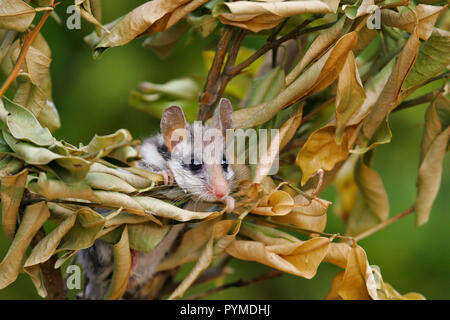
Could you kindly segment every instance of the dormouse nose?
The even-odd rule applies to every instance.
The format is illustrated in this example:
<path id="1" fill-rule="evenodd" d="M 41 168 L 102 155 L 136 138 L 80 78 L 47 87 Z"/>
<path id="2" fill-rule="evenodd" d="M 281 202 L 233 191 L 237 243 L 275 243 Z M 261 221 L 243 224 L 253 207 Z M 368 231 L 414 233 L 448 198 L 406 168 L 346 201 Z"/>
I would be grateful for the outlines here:
<path id="1" fill-rule="evenodd" d="M 224 176 L 221 166 L 217 165 L 215 165 L 210 167 L 210 172 L 211 176 L 209 178 L 209 183 L 211 192 L 213 193 L 216 198 L 221 199 L 228 195 L 229 191 L 229 186 Z"/>

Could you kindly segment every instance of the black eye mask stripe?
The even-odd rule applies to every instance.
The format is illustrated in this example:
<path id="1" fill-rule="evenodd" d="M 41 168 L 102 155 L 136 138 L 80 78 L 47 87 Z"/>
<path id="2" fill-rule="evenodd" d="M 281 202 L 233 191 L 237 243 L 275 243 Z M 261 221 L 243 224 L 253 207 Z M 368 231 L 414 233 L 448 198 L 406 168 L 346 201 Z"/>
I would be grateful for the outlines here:
<path id="1" fill-rule="evenodd" d="M 166 159 L 166 161 L 170 159 L 170 153 L 166 145 L 164 144 L 160 145 L 157 148 L 158 154 L 159 152 L 165 161 Z"/>

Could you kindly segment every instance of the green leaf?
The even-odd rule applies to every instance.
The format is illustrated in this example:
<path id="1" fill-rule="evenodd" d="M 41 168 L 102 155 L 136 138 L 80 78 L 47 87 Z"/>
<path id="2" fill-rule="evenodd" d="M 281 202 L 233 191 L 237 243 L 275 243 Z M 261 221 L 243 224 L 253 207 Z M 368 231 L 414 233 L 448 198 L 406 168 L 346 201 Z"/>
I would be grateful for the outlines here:
<path id="1" fill-rule="evenodd" d="M 3 97 L 4 107 L 9 113 L 7 120 L 7 125 L 13 137 L 17 139 L 32 142 L 39 146 L 50 146 L 56 141 L 48 129 L 42 127 L 31 111 L 11 101 L 5 97 Z"/>
<path id="2" fill-rule="evenodd" d="M 189 25 L 183 20 L 182 20 L 165 31 L 154 34 L 148 37 L 142 44 L 144 48 L 150 49 L 154 51 L 160 58 L 166 58 L 171 52 L 175 45 L 184 33 L 189 29 Z"/>
<path id="3" fill-rule="evenodd" d="M 106 173 L 94 172 L 90 172 L 86 177 L 86 183 L 94 189 L 100 189 L 105 190 L 116 191 L 126 193 L 131 193 L 137 190 L 132 186 L 120 178 L 110 174 Z"/>
<path id="4" fill-rule="evenodd" d="M 68 250 L 75 250 L 84 249 L 89 247 L 93 245 L 99 234 L 103 228 L 105 221 L 104 217 L 95 211 L 91 209 L 87 208 L 80 208 L 76 213 L 76 220 L 74 226 L 64 236 L 58 246 L 57 251 Z"/>
<path id="5" fill-rule="evenodd" d="M 284 70 L 279 67 L 276 67 L 261 77 L 255 78 L 253 81 L 250 93 L 250 97 L 247 104 L 251 106 L 266 102 L 276 97 L 281 91 L 284 87 L 284 79 L 285 77 Z"/>
<path id="6" fill-rule="evenodd" d="M 149 252 L 154 249 L 167 233 L 171 227 L 167 225 L 163 226 L 159 226 L 152 222 L 143 223 L 133 224 L 128 225 L 129 242 L 130 248 L 139 251 L 145 252 Z"/>
<path id="7" fill-rule="evenodd" d="M 214 30 L 218 24 L 218 20 L 214 17 L 211 15 L 209 15 L 195 16 L 191 14 L 186 17 L 187 22 L 204 38 L 208 37 Z"/>
<path id="8" fill-rule="evenodd" d="M 124 129 L 121 129 L 110 135 L 101 136 L 97 135 L 92 139 L 88 145 L 80 148 L 80 150 L 85 152 L 88 154 L 94 154 L 101 153 L 101 156 L 105 156 L 107 155 L 116 148 L 124 144 L 131 142 L 132 138 L 128 130 Z"/>
<path id="9" fill-rule="evenodd" d="M 403 91 L 418 87 L 425 82 L 445 70 L 450 63 L 450 32 L 440 29 L 435 28 L 429 39 L 420 46 L 418 57 L 402 88 Z"/>

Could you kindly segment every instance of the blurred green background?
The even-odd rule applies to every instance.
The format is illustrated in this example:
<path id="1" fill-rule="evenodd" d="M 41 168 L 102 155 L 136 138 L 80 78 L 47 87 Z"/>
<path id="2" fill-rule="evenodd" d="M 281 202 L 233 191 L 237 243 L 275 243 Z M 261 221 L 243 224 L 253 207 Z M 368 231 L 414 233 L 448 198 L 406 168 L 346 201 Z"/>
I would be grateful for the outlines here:
<path id="1" fill-rule="evenodd" d="M 62 126 L 54 135 L 73 144 L 86 143 L 96 134 L 109 134 L 120 128 L 128 128 L 135 138 L 141 138 L 158 131 L 158 119 L 128 106 L 129 91 L 135 89 L 140 81 L 163 82 L 179 77 L 194 74 L 206 74 L 201 53 L 211 40 L 195 39 L 188 44 L 182 40 L 176 46 L 172 54 L 166 60 L 160 60 L 153 52 L 143 49 L 139 40 L 124 46 L 106 51 L 100 60 L 93 60 L 90 49 L 83 41 L 83 36 L 92 31 L 91 26 L 82 20 L 82 30 L 70 30 L 50 19 L 42 30 L 52 50 L 53 60 L 51 68 L 54 100 L 60 114 Z M 420 228 L 415 228 L 412 214 L 359 243 L 366 251 L 370 263 L 380 266 L 385 281 L 389 282 L 401 293 L 417 291 L 429 299 L 450 299 L 450 202 L 448 198 L 450 186 L 450 158 L 447 153 L 445 160 L 441 188 L 432 211 L 430 221 Z M 414 200 L 419 154 L 426 105 L 392 114 L 390 120 L 393 136 L 392 143 L 378 147 L 374 167 L 381 175 L 389 196 L 392 216 L 411 206 Z M 215 299 L 324 299 L 329 289 L 333 278 L 340 270 L 337 266 L 322 263 L 315 278 L 310 280 L 288 275 L 253 286 L 226 290 L 208 297 Z M 29 278 L 21 274 L 17 281 L 0 292 L 0 299 L 39 299 Z M 254 263 L 234 260 L 231 264 L 235 272 L 226 278 L 227 282 L 241 278 L 249 279 L 268 271 L 267 267 Z M 104 21 L 111 21 L 145 1 L 127 0 L 104 4 Z M 344 232 L 344 227 L 331 208 L 328 212 L 327 232 Z M 6 254 L 10 242 L 0 232 L 0 258 Z M 68 16 L 65 9 L 71 2 L 65 0 L 56 10 L 64 21 Z M 330 186 L 321 197 L 334 202 L 335 190 Z M 214 284 L 199 287 L 189 293 L 199 293 Z"/>

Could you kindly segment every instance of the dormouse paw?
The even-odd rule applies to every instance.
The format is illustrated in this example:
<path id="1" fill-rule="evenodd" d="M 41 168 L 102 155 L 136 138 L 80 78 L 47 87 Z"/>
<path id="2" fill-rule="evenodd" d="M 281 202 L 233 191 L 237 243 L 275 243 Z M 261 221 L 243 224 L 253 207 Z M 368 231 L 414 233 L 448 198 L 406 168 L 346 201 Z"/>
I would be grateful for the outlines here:
<path id="1" fill-rule="evenodd" d="M 164 179 L 164 185 L 169 185 L 174 183 L 174 177 L 171 171 L 169 170 L 163 170 L 159 172 L 158 173 L 162 175 Z"/>
<path id="2" fill-rule="evenodd" d="M 235 201 L 233 197 L 229 196 L 227 196 L 224 200 L 225 205 L 226 203 L 227 208 L 226 212 L 229 213 L 231 213 L 234 209 L 235 205 Z"/>

